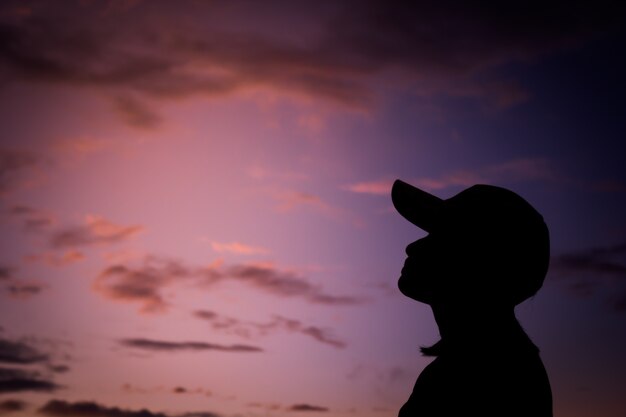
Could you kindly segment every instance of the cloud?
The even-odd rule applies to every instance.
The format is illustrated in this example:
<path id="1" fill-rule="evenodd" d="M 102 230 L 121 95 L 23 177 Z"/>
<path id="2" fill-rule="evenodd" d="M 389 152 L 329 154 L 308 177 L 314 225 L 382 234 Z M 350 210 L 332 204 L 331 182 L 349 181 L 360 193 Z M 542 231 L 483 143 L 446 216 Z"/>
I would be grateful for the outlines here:
<path id="1" fill-rule="evenodd" d="M 615 312 L 626 312 L 626 243 L 622 242 L 614 245 L 589 248 L 584 250 L 560 254 L 552 258 L 550 266 L 550 272 L 557 280 L 566 284 L 566 288 L 571 292 L 580 296 L 589 296 L 610 288 L 610 294 L 605 299 L 606 304 Z"/>
<path id="2" fill-rule="evenodd" d="M 3 292 L 14 298 L 26 299 L 41 292 L 44 288 L 44 286 L 35 282 L 25 282 L 22 280 L 16 278 L 15 274 L 16 268 L 5 266 L 0 266 L 0 283 L 4 284 L 2 288 Z"/>
<path id="3" fill-rule="evenodd" d="M 227 317 L 208 310 L 198 310 L 193 313 L 195 317 L 209 322 L 214 330 L 222 331 L 248 338 L 254 336 L 262 336 L 279 331 L 283 331 L 302 334 L 312 338 L 321 343 L 327 344 L 336 348 L 344 348 L 347 343 L 334 337 L 329 329 L 304 324 L 298 320 L 286 318 L 281 316 L 274 316 L 272 320 L 266 323 L 263 323 L 239 320 L 231 317 Z"/>
<path id="4" fill-rule="evenodd" d="M 0 414 L 2 414 L 25 410 L 27 406 L 27 403 L 21 400 L 15 399 L 7 399 L 0 402 Z"/>
<path id="5" fill-rule="evenodd" d="M 24 341 L 13 341 L 0 338 L 0 363 L 17 364 L 21 364 L 19 365 L 40 363 L 48 361 L 49 357 L 48 355 L 41 352 Z"/>
<path id="6" fill-rule="evenodd" d="M 85 155 L 101 151 L 107 147 L 110 142 L 106 140 L 90 137 L 77 137 L 75 138 L 69 138 L 61 139 L 55 142 L 55 148 L 61 151 L 76 155 Z"/>
<path id="7" fill-rule="evenodd" d="M 210 243 L 213 250 L 219 253 L 229 252 L 230 253 L 248 255 L 261 255 L 269 253 L 269 251 L 262 247 L 258 247 L 252 246 L 237 242 L 226 243 L 222 243 L 214 241 Z"/>
<path id="8" fill-rule="evenodd" d="M 134 268 L 121 264 L 116 264 L 108 267 L 99 274 L 93 284 L 93 289 L 97 292 L 108 298 L 120 301 L 137 302 L 141 304 L 140 312 L 147 313 L 165 312 L 169 306 L 162 294 L 162 290 L 178 281 L 197 275 L 195 271 L 177 261 L 160 259 L 153 257 L 147 257 L 141 267 Z"/>
<path id="9" fill-rule="evenodd" d="M 552 2 L 549 6 L 538 2 L 526 4 L 524 8 L 492 7 L 459 4 L 415 2 L 403 5 L 369 1 L 344 0 L 324 8 L 314 3 L 287 8 L 279 1 L 245 3 L 245 7 L 231 7 L 219 2 L 177 2 L 176 6 L 163 2 L 139 2 L 135 7 L 111 10 L 107 3 L 95 2 L 51 6 L 40 4 L 27 15 L 4 12 L 1 21 L 0 63 L 6 80 L 88 87 L 116 99 L 130 94 L 141 99 L 170 99 L 194 96 L 214 97 L 262 88 L 327 100 L 347 106 L 362 108 L 369 105 L 376 93 L 372 80 L 388 75 L 421 93 L 430 85 L 438 87 L 431 94 L 440 92 L 467 96 L 484 95 L 505 106 L 524 96 L 505 81 L 489 86 L 478 81 L 482 72 L 512 62 L 530 59 L 618 27 L 623 22 L 624 8 L 613 3 L 598 6 L 591 11 L 581 3 Z M 147 106 L 117 102 L 118 112 L 133 126 L 151 126 L 158 117 Z M 2 8 L 7 10 L 19 3 L 8 1 Z M 260 15 L 253 26 L 241 24 Z M 290 35 L 284 36 L 279 27 Z M 156 9 L 160 18 L 154 19 Z"/>
<path id="10" fill-rule="evenodd" d="M 276 295 L 288 297 L 301 297 L 312 303 L 334 305 L 352 305 L 361 303 L 365 300 L 352 296 L 338 296 L 325 293 L 321 288 L 310 283 L 296 273 L 291 271 L 277 269 L 272 264 L 254 263 L 247 264 L 240 264 L 231 266 L 221 271 L 212 269 L 208 270 L 212 278 L 220 275 L 224 279 L 232 279 L 246 284 L 250 286 Z"/>
<path id="11" fill-rule="evenodd" d="M 362 220 L 354 213 L 341 207 L 331 204 L 318 195 L 307 192 L 295 190 L 271 190 L 270 195 L 277 203 L 276 210 L 282 213 L 291 212 L 296 210 L 307 209 L 321 214 L 333 220 L 351 223 L 355 227 L 362 227 Z"/>
<path id="12" fill-rule="evenodd" d="M 295 404 L 291 406 L 288 410 L 292 411 L 303 412 L 327 412 L 330 410 L 326 407 L 319 406 L 307 404 L 302 403 L 304 404 Z"/>
<path id="13" fill-rule="evenodd" d="M 28 391 L 38 391 L 51 392 L 61 387 L 52 381 L 53 373 L 61 373 L 69 370 L 68 366 L 61 364 L 56 364 L 52 362 L 55 351 L 45 352 L 35 345 L 44 343 L 47 348 L 55 347 L 55 340 L 32 339 L 10 340 L 4 337 L 0 337 L 0 364 L 14 366 L 18 366 L 19 368 L 0 367 L 0 393 Z M 39 368 L 39 371 L 26 369 L 25 366 Z M 69 358 L 65 354 L 64 359 Z"/>
<path id="14" fill-rule="evenodd" d="M 28 170 L 41 162 L 39 156 L 33 152 L 23 150 L 0 148 L 0 196 L 7 194 L 22 184 L 24 179 L 23 174 Z"/>
<path id="15" fill-rule="evenodd" d="M 209 390 L 204 388 L 198 387 L 193 389 L 180 386 L 176 386 L 172 388 L 169 388 L 162 385 L 158 385 L 148 388 L 141 387 L 127 383 L 126 383 L 121 386 L 122 392 L 129 394 L 153 394 L 157 393 L 174 394 L 179 394 L 200 395 L 208 397 L 212 396 L 214 394 Z"/>
<path id="16" fill-rule="evenodd" d="M 143 260 L 143 265 L 131 266 L 124 264 L 114 264 L 104 269 L 93 282 L 93 289 L 104 296 L 114 300 L 139 303 L 141 313 L 155 313 L 167 311 L 169 304 L 163 294 L 164 289 L 182 282 L 188 282 L 206 288 L 224 281 L 234 281 L 270 294 L 285 297 L 300 297 L 312 303 L 331 305 L 353 305 L 362 303 L 364 299 L 353 296 L 344 296 L 328 294 L 318 286 L 312 284 L 294 271 L 283 270 L 266 263 L 248 263 L 225 266 L 216 264 L 203 267 L 191 267 L 178 261 L 149 256 Z"/>
<path id="17" fill-rule="evenodd" d="M 0 394 L 6 393 L 30 391 L 43 392 L 53 392 L 61 387 L 49 380 L 42 379 L 38 373 L 21 369 L 9 368 L 0 368 Z"/>
<path id="18" fill-rule="evenodd" d="M 382 195 L 386 196 L 390 195 L 393 180 L 382 179 L 382 180 L 359 182 L 341 187 L 344 189 L 356 193 L 368 194 L 377 195 Z"/>
<path id="19" fill-rule="evenodd" d="M 408 181 L 421 189 L 432 191 L 458 186 L 467 187 L 480 183 L 524 182 L 529 181 L 558 182 L 568 182 L 569 180 L 562 175 L 558 174 L 549 160 L 545 158 L 520 158 L 476 169 L 457 170 L 438 177 L 421 177 Z M 386 196 L 390 195 L 391 188 L 393 181 L 386 179 L 359 182 L 342 187 L 343 189 L 356 193 Z"/>
<path id="20" fill-rule="evenodd" d="M 41 414 L 53 416 L 95 417 L 167 417 L 167 415 L 162 413 L 150 411 L 146 409 L 136 410 L 130 410 L 113 407 L 104 406 L 95 402 L 88 401 L 71 403 L 63 400 L 50 400 L 42 407 L 37 411 Z"/>
<path id="21" fill-rule="evenodd" d="M 8 280 L 12 278 L 13 276 L 14 268 L 4 265 L 0 265 L 0 281 Z"/>
<path id="22" fill-rule="evenodd" d="M 85 256 L 83 252 L 73 249 L 67 250 L 60 254 L 58 254 L 51 252 L 45 252 L 40 254 L 36 254 L 25 256 L 24 259 L 29 262 L 43 262 L 50 266 L 60 267 L 65 266 L 84 260 Z"/>
<path id="23" fill-rule="evenodd" d="M 8 212 L 12 217 L 16 218 L 21 222 L 24 229 L 33 232 L 41 232 L 48 229 L 55 224 L 56 220 L 53 215 L 44 211 L 25 205 L 13 205 Z"/>
<path id="24" fill-rule="evenodd" d="M 309 193 L 297 191 L 284 191 L 275 194 L 275 199 L 280 202 L 278 209 L 285 212 L 294 210 L 296 208 L 303 206 L 312 208 L 317 211 L 333 216 L 336 214 L 336 209 L 329 204 L 322 200 L 322 198 L 316 195 Z"/>
<path id="25" fill-rule="evenodd" d="M 260 347 L 240 344 L 228 345 L 224 345 L 202 342 L 193 341 L 181 342 L 176 342 L 157 340 L 138 338 L 133 338 L 129 339 L 124 339 L 120 341 L 121 345 L 128 347 L 146 350 L 156 352 L 168 352 L 191 351 L 211 351 L 234 352 L 240 352 L 244 353 L 253 352 L 260 352 L 264 350 Z"/>
<path id="26" fill-rule="evenodd" d="M 5 292 L 9 294 L 10 297 L 21 299 L 27 299 L 31 297 L 40 293 L 44 289 L 43 285 L 31 283 L 29 284 L 27 283 L 14 282 L 4 287 Z"/>
<path id="27" fill-rule="evenodd" d="M 60 248 L 95 245 L 102 244 L 112 244 L 125 241 L 133 237 L 145 229 L 141 226 L 136 225 L 126 226 L 118 225 L 102 217 L 90 215 L 86 217 L 84 225 L 70 227 L 54 232 L 50 239 L 50 243 L 53 248 Z"/>
<path id="28" fill-rule="evenodd" d="M 107 406 L 91 401 L 70 402 L 62 400 L 53 399 L 49 401 L 37 411 L 41 414 L 52 416 L 92 417 L 220 417 L 220 415 L 212 412 L 189 412 L 175 416 L 153 411 L 147 409 L 133 410 Z"/>
<path id="29" fill-rule="evenodd" d="M 114 107 L 116 111 L 128 125 L 141 129 L 154 129 L 160 125 L 162 118 L 145 103 L 129 96 L 124 96 L 118 97 L 114 100 Z"/>

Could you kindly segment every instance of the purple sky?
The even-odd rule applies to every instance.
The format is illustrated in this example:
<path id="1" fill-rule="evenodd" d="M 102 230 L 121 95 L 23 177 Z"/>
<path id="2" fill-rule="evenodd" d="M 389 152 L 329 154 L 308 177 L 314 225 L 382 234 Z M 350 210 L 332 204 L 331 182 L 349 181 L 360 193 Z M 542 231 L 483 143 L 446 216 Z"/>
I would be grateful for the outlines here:
<path id="1" fill-rule="evenodd" d="M 407 7 L 364 1 L 304 2 L 272 1 L 7 1 L 0 4 L 0 228 L 4 237 L 0 257 L 0 415 L 143 416 L 395 416 L 429 358 L 420 357 L 418 347 L 437 341 L 437 330 L 429 308 L 402 297 L 396 287 L 406 245 L 424 235 L 392 210 L 389 192 L 394 178 L 401 178 L 446 199 L 475 182 L 508 187 L 523 196 L 542 213 L 551 231 L 552 262 L 542 291 L 516 309 L 521 322 L 540 349 L 552 382 L 555 417 L 622 416 L 626 413 L 626 198 L 625 139 L 626 113 L 625 9 L 616 3 L 526 3 L 515 10 L 444 3 Z"/>

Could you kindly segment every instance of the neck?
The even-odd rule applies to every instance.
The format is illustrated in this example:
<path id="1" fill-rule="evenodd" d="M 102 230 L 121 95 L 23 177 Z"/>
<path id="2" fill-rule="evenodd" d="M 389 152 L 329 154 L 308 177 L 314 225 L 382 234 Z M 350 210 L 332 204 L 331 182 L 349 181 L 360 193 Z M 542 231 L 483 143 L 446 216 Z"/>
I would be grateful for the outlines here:
<path id="1" fill-rule="evenodd" d="M 477 338 L 480 339 L 493 337 L 497 337 L 504 334 L 509 334 L 514 331 L 522 329 L 515 316 L 513 306 L 481 305 L 483 306 L 471 305 L 464 306 L 439 304 L 431 306 L 438 326 L 440 334 L 443 340 L 454 340 L 472 338 L 469 340 Z"/>

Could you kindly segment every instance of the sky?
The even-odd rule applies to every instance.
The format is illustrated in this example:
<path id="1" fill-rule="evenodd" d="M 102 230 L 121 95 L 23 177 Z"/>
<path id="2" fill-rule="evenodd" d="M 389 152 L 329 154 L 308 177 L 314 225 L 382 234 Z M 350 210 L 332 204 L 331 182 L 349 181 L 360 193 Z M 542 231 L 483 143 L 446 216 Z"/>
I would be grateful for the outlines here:
<path id="1" fill-rule="evenodd" d="M 500 185 L 523 195 L 544 217 L 551 235 L 551 265 L 542 290 L 516 308 L 517 317 L 540 350 L 551 380 L 555 417 L 620 416 L 626 415 L 626 156 L 625 8 L 616 2 L 525 2 L 513 8 L 440 2 L 403 6 L 371 1 L 177 1 L 140 0 L 6 1 L 0 3 L 0 346 L 0 415 L 25 416 L 169 417 L 396 416 L 420 372 L 430 361 L 418 349 L 437 341 L 438 333 L 430 308 L 402 296 L 396 287 L 407 244 L 426 235 L 393 211 L 389 192 L 394 179 L 400 178 L 445 199 L 476 183 Z"/>

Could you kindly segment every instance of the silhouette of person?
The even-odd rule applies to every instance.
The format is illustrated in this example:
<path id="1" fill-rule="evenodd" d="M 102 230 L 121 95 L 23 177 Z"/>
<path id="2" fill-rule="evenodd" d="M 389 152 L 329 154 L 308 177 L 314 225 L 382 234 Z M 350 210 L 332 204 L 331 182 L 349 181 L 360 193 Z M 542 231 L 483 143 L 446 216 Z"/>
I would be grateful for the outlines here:
<path id="1" fill-rule="evenodd" d="M 503 188 L 487 185 L 475 185 L 446 200 L 441 199 L 397 179 L 392 188 L 392 201 L 398 212 L 412 223 L 427 232 L 427 236 L 412 243 L 406 249 L 407 257 L 398 282 L 399 289 L 406 296 L 431 306 L 441 337 L 435 345 L 421 348 L 423 355 L 436 357 L 421 373 L 408 400 L 400 409 L 399 417 L 464 416 L 535 417 L 552 416 L 552 396 L 548 377 L 536 347 L 524 331 L 514 315 L 515 306 L 535 294 L 542 285 L 549 263 L 549 233 L 543 218 L 529 203 L 513 192 Z"/>

